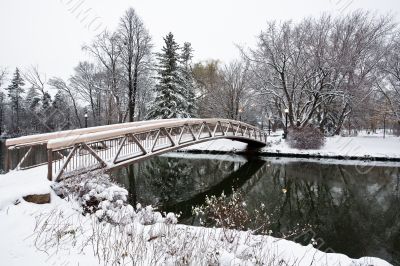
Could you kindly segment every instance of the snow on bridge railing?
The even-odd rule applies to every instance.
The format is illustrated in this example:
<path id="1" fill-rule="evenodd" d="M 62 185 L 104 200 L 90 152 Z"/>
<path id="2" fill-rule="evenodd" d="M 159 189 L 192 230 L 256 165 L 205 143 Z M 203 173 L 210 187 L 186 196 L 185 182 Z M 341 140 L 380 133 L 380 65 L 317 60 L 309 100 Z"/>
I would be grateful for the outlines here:
<path id="1" fill-rule="evenodd" d="M 131 122 L 101 126 L 68 130 L 49 133 L 37 134 L 19 137 L 6 140 L 5 144 L 6 148 L 6 153 L 4 159 L 4 167 L 6 172 L 12 169 L 25 169 L 49 163 L 48 162 L 47 155 L 47 142 L 53 139 L 75 136 L 102 131 L 134 127 L 153 123 L 158 120 L 147 120 L 145 121 Z M 164 121 L 172 121 L 179 120 L 175 118 L 173 119 L 164 119 Z M 35 157 L 31 156 L 33 153 Z"/>
<path id="2" fill-rule="evenodd" d="M 119 129 L 123 128 L 134 127 L 142 125 L 150 124 L 161 120 L 148 120 L 144 121 L 141 121 L 125 123 L 116 124 L 100 126 L 61 131 L 49 133 L 31 135 L 25 136 L 9 139 L 7 139 L 5 143 L 6 147 L 10 148 L 14 148 L 18 147 L 35 145 L 44 144 L 53 139 L 62 138 L 92 133 L 109 130 Z M 165 119 L 162 121 L 174 121 L 179 119 Z"/>
<path id="3" fill-rule="evenodd" d="M 51 140 L 47 143 L 47 148 L 54 150 L 71 146 L 78 143 L 89 142 L 104 140 L 132 133 L 136 134 L 154 130 L 158 129 L 161 127 L 167 128 L 171 128 L 184 125 L 197 125 L 203 123 L 203 122 L 216 124 L 217 122 L 224 123 L 239 123 L 249 129 L 262 132 L 259 128 L 253 126 L 245 123 L 227 119 L 217 119 L 214 118 L 210 119 L 182 119 L 171 121 L 159 120 L 155 120 L 150 123 L 133 127 L 126 128 L 122 128 L 111 130 L 95 132 L 90 134 L 85 134 L 69 136 L 64 138 L 59 138 Z"/>
<path id="4" fill-rule="evenodd" d="M 19 161 L 17 168 L 21 167 L 34 146 L 40 145 L 45 147 L 47 151 L 48 176 L 50 180 L 55 174 L 57 181 L 64 174 L 73 174 L 77 171 L 101 168 L 111 169 L 119 167 L 163 153 L 198 143 L 220 138 L 226 138 L 246 142 L 253 146 L 264 146 L 267 140 L 265 132 L 256 127 L 239 121 L 224 119 L 210 118 L 212 119 L 180 119 L 158 120 L 128 123 L 77 130 L 72 134 L 49 133 L 44 136 L 27 136 L 8 142 L 14 144 L 8 151 L 16 147 L 29 149 Z"/>

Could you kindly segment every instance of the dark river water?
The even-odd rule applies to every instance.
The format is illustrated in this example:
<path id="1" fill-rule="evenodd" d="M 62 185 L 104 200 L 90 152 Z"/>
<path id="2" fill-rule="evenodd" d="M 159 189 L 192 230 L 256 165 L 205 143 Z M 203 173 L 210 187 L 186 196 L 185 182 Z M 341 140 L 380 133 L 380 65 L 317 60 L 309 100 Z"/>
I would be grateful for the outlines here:
<path id="1" fill-rule="evenodd" d="M 219 195 L 223 192 L 229 196 L 233 188 L 243 191 L 247 208 L 251 211 L 257 209 L 263 203 L 266 207 L 266 211 L 274 216 L 271 226 L 272 235 L 279 236 L 293 229 L 307 225 L 304 233 L 288 238 L 303 244 L 309 244 L 311 238 L 317 239 L 318 247 L 322 251 L 343 253 L 353 258 L 372 256 L 382 258 L 395 265 L 400 265 L 400 163 L 372 163 L 356 165 L 357 161 L 321 160 L 235 156 L 198 154 L 172 153 L 165 156 L 160 156 L 112 173 L 115 178 L 128 189 L 130 202 L 134 205 L 138 202 L 144 205 L 154 205 L 161 211 L 181 213 L 180 222 L 197 225 L 192 212 L 192 207 L 204 204 L 206 195 Z M 0 171 L 2 168 L 4 150 L 3 144 L 0 151 Z M 47 156 L 43 153 L 36 156 Z"/>
<path id="2" fill-rule="evenodd" d="M 131 175 L 126 169 L 112 174 L 129 190 L 131 203 L 152 204 L 162 211 L 181 212 L 180 223 L 193 224 L 192 206 L 204 204 L 206 195 L 219 195 L 223 192 L 229 196 L 233 188 L 242 190 L 249 210 L 258 208 L 262 202 L 268 211 L 275 214 L 271 227 L 274 235 L 278 235 L 296 227 L 309 224 L 304 233 L 295 236 L 291 239 L 307 245 L 312 237 L 318 242 L 317 247 L 322 251 L 343 253 L 351 257 L 374 256 L 384 259 L 396 265 L 400 265 L 400 164 L 396 163 L 375 165 L 374 163 L 355 165 L 355 161 L 289 159 L 285 158 L 268 158 L 215 155 L 198 155 L 178 153 L 174 153 L 159 157 L 131 166 Z"/>

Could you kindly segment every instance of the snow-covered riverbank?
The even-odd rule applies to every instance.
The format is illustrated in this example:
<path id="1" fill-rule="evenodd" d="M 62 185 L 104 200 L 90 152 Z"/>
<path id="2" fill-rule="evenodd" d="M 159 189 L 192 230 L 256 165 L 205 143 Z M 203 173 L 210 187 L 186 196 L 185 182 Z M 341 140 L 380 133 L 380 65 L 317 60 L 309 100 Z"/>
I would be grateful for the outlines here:
<path id="1" fill-rule="evenodd" d="M 46 167 L 17 172 L 13 172 L 0 176 L 0 244 L 1 264 L 6 265 L 65 265 L 70 264 L 95 265 L 113 262 L 130 263 L 133 259 L 138 265 L 187 263 L 194 265 L 206 264 L 235 265 L 251 265 L 255 264 L 284 265 L 391 265 L 384 261 L 376 258 L 363 258 L 356 260 L 340 254 L 320 252 L 311 245 L 302 246 L 293 242 L 268 236 L 255 236 L 248 232 L 210 228 L 193 227 L 169 222 L 159 213 L 147 209 L 138 213 L 121 201 L 114 201 L 124 207 L 122 215 L 128 214 L 132 221 L 120 226 L 98 221 L 99 213 L 82 215 L 82 206 L 75 200 L 67 201 L 58 197 L 52 190 L 45 174 Z M 123 188 L 107 189 L 103 186 L 95 187 L 91 195 L 102 195 L 104 209 L 109 209 L 110 201 L 117 193 L 123 199 L 127 193 Z M 51 192 L 51 204 L 38 205 L 26 202 L 21 198 L 28 194 L 38 194 Z M 108 215 L 119 214 L 111 211 Z M 37 248 L 44 249 L 40 252 Z"/>
<path id="2" fill-rule="evenodd" d="M 259 154 L 268 155 L 282 155 L 293 156 L 338 158 L 361 159 L 375 158 L 378 160 L 400 160 L 400 137 L 390 135 L 383 138 L 382 133 L 369 135 L 364 133 L 354 137 L 343 137 L 341 136 L 327 137 L 325 144 L 320 150 L 302 150 L 290 148 L 286 141 L 282 139 L 282 134 L 277 133 L 268 137 L 269 146 L 261 149 Z M 228 152 L 240 152 L 245 150 L 248 145 L 236 141 L 221 139 L 198 144 L 181 149 L 187 151 L 205 151 Z"/>

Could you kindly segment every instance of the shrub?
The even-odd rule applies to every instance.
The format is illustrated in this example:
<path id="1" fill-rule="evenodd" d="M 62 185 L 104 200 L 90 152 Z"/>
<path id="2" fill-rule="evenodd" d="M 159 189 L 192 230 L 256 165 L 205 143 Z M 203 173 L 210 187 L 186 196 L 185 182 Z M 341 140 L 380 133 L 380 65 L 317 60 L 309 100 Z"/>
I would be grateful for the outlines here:
<path id="1" fill-rule="evenodd" d="M 60 182 L 52 185 L 53 189 L 58 196 L 70 200 L 75 200 L 81 205 L 83 214 L 94 214 L 101 221 L 105 221 L 112 224 L 128 224 L 137 222 L 143 225 L 148 225 L 157 223 L 176 224 L 178 216 L 172 213 L 162 215 L 161 213 L 156 211 L 152 206 L 143 207 L 137 203 L 136 210 L 127 202 L 128 192 L 126 189 L 121 187 L 112 180 L 111 177 L 100 170 L 86 173 L 82 175 L 78 175 Z"/>
<path id="2" fill-rule="evenodd" d="M 231 197 L 227 197 L 223 192 L 219 198 L 214 195 L 210 197 L 206 196 L 206 201 L 204 205 L 194 208 L 193 207 L 193 212 L 197 217 L 203 216 L 204 220 L 203 221 L 200 217 L 201 225 L 222 227 L 223 228 L 245 230 L 249 221 L 250 217 L 245 205 L 244 197 L 242 193 L 233 191 Z"/>
<path id="3" fill-rule="evenodd" d="M 287 139 L 290 147 L 292 148 L 301 149 L 319 149 L 324 145 L 325 141 L 325 137 L 319 129 L 309 126 L 302 128 L 293 128 L 289 130 L 288 137 Z"/>
<path id="4" fill-rule="evenodd" d="M 271 235 L 286 239 L 294 237 L 298 237 L 311 228 L 311 224 L 303 225 L 298 224 L 289 228 L 281 228 L 280 223 L 281 211 L 280 207 L 273 208 L 269 208 L 263 203 L 253 209 L 248 208 L 245 200 L 245 196 L 242 191 L 236 191 L 232 188 L 232 193 L 229 197 L 223 193 L 218 197 L 214 195 L 209 197 L 207 196 L 204 205 L 193 207 L 192 211 L 201 226 L 212 227 L 217 227 L 227 229 L 233 229 L 245 231 L 250 230 L 252 234 Z M 275 232 L 273 232 L 272 228 L 279 229 Z"/>

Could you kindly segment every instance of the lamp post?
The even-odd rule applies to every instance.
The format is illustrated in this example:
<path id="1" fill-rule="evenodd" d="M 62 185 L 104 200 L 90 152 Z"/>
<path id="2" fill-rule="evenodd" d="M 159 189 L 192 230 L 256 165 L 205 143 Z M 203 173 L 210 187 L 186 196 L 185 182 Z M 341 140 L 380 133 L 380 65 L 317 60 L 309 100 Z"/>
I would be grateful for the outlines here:
<path id="1" fill-rule="evenodd" d="M 86 113 L 84 114 L 85 122 L 85 128 L 89 127 L 88 126 L 88 114 Z"/>
<path id="2" fill-rule="evenodd" d="M 289 110 L 287 108 L 284 110 L 285 114 L 285 126 L 284 139 L 288 138 L 287 137 L 288 131 L 288 116 Z"/>

